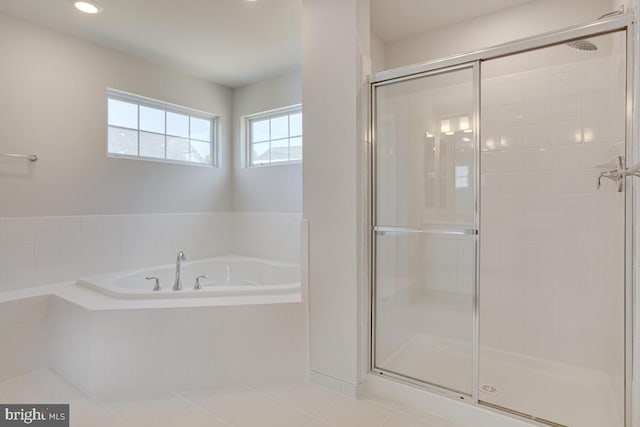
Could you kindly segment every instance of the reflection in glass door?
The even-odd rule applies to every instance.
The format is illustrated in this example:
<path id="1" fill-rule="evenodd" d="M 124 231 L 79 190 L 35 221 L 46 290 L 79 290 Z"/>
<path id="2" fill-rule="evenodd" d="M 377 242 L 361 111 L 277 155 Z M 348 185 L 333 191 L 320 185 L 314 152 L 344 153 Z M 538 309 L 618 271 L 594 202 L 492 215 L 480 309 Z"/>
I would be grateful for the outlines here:
<path id="1" fill-rule="evenodd" d="M 482 402 L 571 427 L 616 427 L 624 425 L 625 367 L 625 191 L 605 176 L 598 190 L 598 174 L 616 168 L 619 160 L 625 157 L 626 53 L 626 31 L 588 38 L 590 51 L 563 44 L 482 62 L 481 146 L 480 325 L 479 398 Z"/>
<path id="2" fill-rule="evenodd" d="M 375 87 L 375 195 L 374 222 L 373 226 L 375 298 L 374 304 L 375 322 L 373 365 L 379 371 L 447 389 L 458 394 L 471 396 L 473 392 L 473 367 L 475 268 L 477 231 L 476 210 L 475 92 L 474 78 L 477 74 L 477 65 L 469 65 L 394 82 L 386 82 Z"/>

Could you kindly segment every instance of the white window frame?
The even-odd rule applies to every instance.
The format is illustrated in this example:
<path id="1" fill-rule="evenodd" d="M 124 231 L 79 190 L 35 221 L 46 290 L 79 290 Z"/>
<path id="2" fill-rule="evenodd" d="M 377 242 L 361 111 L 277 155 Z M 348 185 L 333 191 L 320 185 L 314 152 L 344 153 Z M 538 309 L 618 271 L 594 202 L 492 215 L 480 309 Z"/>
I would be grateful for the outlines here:
<path id="1" fill-rule="evenodd" d="M 256 164 L 252 164 L 252 134 L 251 125 L 252 121 L 258 120 L 275 118 L 298 113 L 303 113 L 302 108 L 302 103 L 248 115 L 242 117 L 243 124 L 242 129 L 243 133 L 242 138 L 244 148 L 243 151 L 243 167 L 248 168 L 275 167 L 280 166 L 302 164 L 302 159 L 260 163 Z M 303 140 L 304 146 L 304 129 L 300 136 Z M 272 142 L 270 140 L 261 142 Z M 292 137 L 289 134 L 288 138 Z"/>
<path id="2" fill-rule="evenodd" d="M 162 163 L 214 168 L 219 167 L 218 163 L 219 155 L 219 115 L 154 99 L 111 88 L 107 88 L 107 95 L 106 99 L 107 103 L 106 134 L 106 151 L 107 157 L 116 158 L 138 160 Z M 166 152 L 167 148 L 166 137 L 171 135 L 167 134 L 166 129 L 166 112 L 186 115 L 197 118 L 211 121 L 210 150 L 211 163 L 205 163 L 186 161 L 166 158 Z M 165 111 L 165 132 L 161 133 L 145 131 L 142 132 L 165 136 L 165 158 L 143 156 L 139 155 L 140 151 L 140 133 L 139 112 L 140 106 L 153 108 Z M 109 98 L 138 105 L 138 129 L 118 126 L 110 126 L 108 119 L 109 110 L 108 105 Z M 124 129 L 138 132 L 138 155 L 122 154 L 109 152 L 109 137 L 108 135 L 110 127 Z"/>

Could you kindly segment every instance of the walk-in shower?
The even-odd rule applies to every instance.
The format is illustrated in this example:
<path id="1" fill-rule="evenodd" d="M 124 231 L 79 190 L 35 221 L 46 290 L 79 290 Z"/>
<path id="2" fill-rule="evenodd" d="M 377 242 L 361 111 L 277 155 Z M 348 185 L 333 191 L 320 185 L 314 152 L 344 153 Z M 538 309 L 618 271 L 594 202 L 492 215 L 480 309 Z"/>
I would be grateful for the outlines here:
<path id="1" fill-rule="evenodd" d="M 379 73 L 372 84 L 372 323 L 371 368 L 376 373 L 439 391 L 474 404 L 480 404 L 552 425 L 584 427 L 620 427 L 628 425 L 631 340 L 631 247 L 629 238 L 632 228 L 631 188 L 634 182 L 625 166 L 632 164 L 631 129 L 632 59 L 631 18 L 622 14 L 595 23 L 436 62 Z M 567 42 L 588 39 L 593 48 L 570 49 Z"/>

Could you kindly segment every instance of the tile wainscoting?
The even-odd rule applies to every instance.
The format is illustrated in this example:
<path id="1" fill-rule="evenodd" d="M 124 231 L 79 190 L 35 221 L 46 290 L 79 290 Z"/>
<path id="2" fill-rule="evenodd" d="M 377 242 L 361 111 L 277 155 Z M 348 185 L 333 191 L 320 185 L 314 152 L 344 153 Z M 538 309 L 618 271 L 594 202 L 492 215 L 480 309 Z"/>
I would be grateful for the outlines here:
<path id="1" fill-rule="evenodd" d="M 10 217 L 0 218 L 0 291 L 20 289 L 60 282 L 70 282 L 81 276 L 91 275 L 173 263 L 177 252 L 182 249 L 190 260 L 229 254 L 233 254 L 294 262 L 299 262 L 301 214 L 226 212 L 205 213 L 130 215 L 105 215 L 50 217 Z"/>

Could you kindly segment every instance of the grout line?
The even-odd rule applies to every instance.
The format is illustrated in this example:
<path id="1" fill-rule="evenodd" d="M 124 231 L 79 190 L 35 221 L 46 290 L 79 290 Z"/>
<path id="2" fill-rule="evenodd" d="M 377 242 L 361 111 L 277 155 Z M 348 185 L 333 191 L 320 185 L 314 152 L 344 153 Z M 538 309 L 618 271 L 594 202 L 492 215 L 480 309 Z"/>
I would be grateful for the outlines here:
<path id="1" fill-rule="evenodd" d="M 196 403 L 184 396 L 182 396 L 179 392 L 171 392 L 172 395 L 185 402 L 192 406 L 196 407 L 206 412 L 212 418 L 218 421 L 227 426 L 232 425 L 232 423 L 222 418 L 216 414 Z"/>
<path id="2" fill-rule="evenodd" d="M 379 425 L 379 427 L 383 427 L 385 424 L 396 410 L 396 407 L 395 407 L 390 410 L 390 411 L 383 419 Z"/>
<path id="3" fill-rule="evenodd" d="M 269 394 L 263 391 L 257 390 L 250 387 L 252 386 L 245 385 L 246 388 L 255 392 L 272 401 L 281 405 L 286 408 L 294 411 L 308 416 L 312 418 L 311 422 L 316 419 L 321 419 L 319 417 L 319 413 L 313 414 L 315 413 L 308 412 L 287 402 L 280 400 Z M 296 386 L 305 383 L 295 383 L 282 392 L 286 392 L 291 390 Z M 332 404 L 339 398 L 339 395 L 329 403 L 327 407 L 323 408 L 320 412 L 324 411 L 327 408 Z"/>

